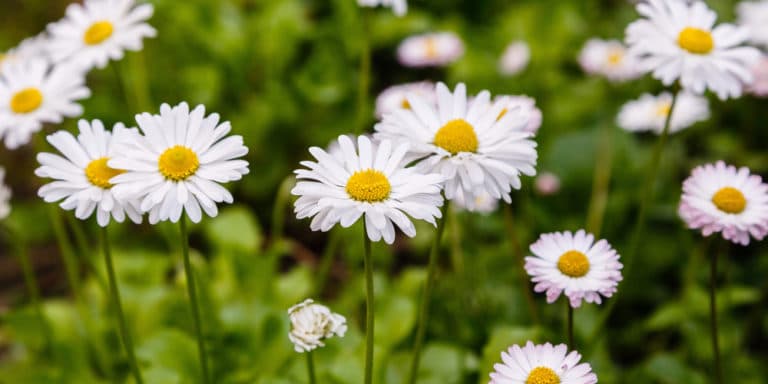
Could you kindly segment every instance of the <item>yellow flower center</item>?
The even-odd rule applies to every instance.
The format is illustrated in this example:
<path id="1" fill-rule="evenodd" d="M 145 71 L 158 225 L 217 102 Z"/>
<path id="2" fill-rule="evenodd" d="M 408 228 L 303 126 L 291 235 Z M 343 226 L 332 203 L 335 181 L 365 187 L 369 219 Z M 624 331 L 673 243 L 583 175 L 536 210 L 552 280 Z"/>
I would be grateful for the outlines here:
<path id="1" fill-rule="evenodd" d="M 427 37 L 425 41 L 425 48 L 424 46 L 426 56 L 431 59 L 434 59 L 438 57 L 438 51 L 436 39 L 431 37 Z"/>
<path id="2" fill-rule="evenodd" d="M 680 47 L 691 53 L 698 54 L 708 54 L 714 47 L 714 42 L 711 33 L 702 29 L 691 27 L 685 27 L 679 34 L 677 43 Z"/>
<path id="3" fill-rule="evenodd" d="M 90 183 L 104 189 L 108 189 L 113 186 L 110 182 L 111 179 L 116 176 L 125 172 L 124 170 L 115 169 L 108 166 L 107 163 L 110 158 L 104 157 L 92 161 L 88 164 L 85 170 L 86 176 Z"/>
<path id="4" fill-rule="evenodd" d="M 435 145 L 444 149 L 454 155 L 460 152 L 475 152 L 479 144 L 476 134 L 472 125 L 462 119 L 456 119 L 450 121 L 440 128 L 435 135 L 434 140 Z"/>
<path id="5" fill-rule="evenodd" d="M 746 207 L 747 202 L 742 192 L 735 188 L 731 187 L 724 187 L 717 191 L 712 198 L 712 201 L 718 209 L 724 212 L 732 214 L 737 214 L 743 212 Z"/>
<path id="6" fill-rule="evenodd" d="M 169 180 L 178 181 L 184 180 L 195 173 L 198 169 L 200 164 L 198 157 L 192 150 L 184 146 L 177 145 L 164 151 L 159 158 L 158 163 L 159 172 Z"/>
<path id="7" fill-rule="evenodd" d="M 663 117 L 667 117 L 669 114 L 671 110 L 671 103 L 667 102 L 662 102 L 657 105 L 656 112 L 657 116 Z"/>
<path id="8" fill-rule="evenodd" d="M 582 277 L 588 273 L 590 269 L 590 264 L 588 259 L 584 253 L 574 250 L 570 250 L 560 256 L 557 265 L 558 269 L 564 274 L 570 277 L 577 278 Z"/>
<path id="9" fill-rule="evenodd" d="M 86 31 L 83 37 L 84 42 L 88 45 L 96 45 L 101 43 L 110 37 L 113 33 L 114 28 L 112 23 L 108 21 L 99 21 L 92 24 Z"/>
<path id="10" fill-rule="evenodd" d="M 348 180 L 346 186 L 346 191 L 351 198 L 357 201 L 368 202 L 380 202 L 385 200 L 389 197 L 391 190 L 391 186 L 387 178 L 382 172 L 368 168 L 367 170 L 355 172 Z"/>
<path id="11" fill-rule="evenodd" d="M 21 90 L 12 97 L 10 104 L 11 109 L 14 113 L 23 114 L 32 112 L 39 108 L 43 101 L 43 94 L 36 88 L 32 87 Z"/>
<path id="12" fill-rule="evenodd" d="M 561 382 L 559 377 L 551 368 L 545 367 L 540 366 L 533 369 L 526 380 L 524 384 L 560 384 Z"/>
<path id="13" fill-rule="evenodd" d="M 609 65 L 614 66 L 620 64 L 624 56 L 623 52 L 619 50 L 615 50 L 611 52 L 610 52 L 608 56 L 608 61 Z"/>

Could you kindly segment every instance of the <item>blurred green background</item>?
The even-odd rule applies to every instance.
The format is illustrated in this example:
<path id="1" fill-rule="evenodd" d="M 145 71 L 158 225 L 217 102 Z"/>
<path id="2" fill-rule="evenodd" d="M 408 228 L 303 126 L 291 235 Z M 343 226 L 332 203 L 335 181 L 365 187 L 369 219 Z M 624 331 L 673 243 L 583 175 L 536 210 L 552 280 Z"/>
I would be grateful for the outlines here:
<path id="1" fill-rule="evenodd" d="M 361 28 L 355 0 L 153 0 L 158 38 L 146 41 L 146 49 L 87 77 L 94 96 L 84 102 L 86 119 L 131 123 L 136 112 L 157 112 L 160 102 L 201 104 L 230 121 L 249 147 L 250 175 L 231 186 L 237 203 L 193 228 L 192 245 L 203 297 L 204 324 L 217 383 L 305 383 L 304 357 L 294 352 L 288 338 L 287 307 L 312 296 L 348 318 L 349 334 L 315 353 L 321 383 L 359 384 L 362 376 L 364 301 L 360 227 L 329 234 L 310 233 L 308 221 L 297 221 L 291 213 L 290 176 L 311 145 L 324 146 L 337 135 L 354 132 Z M 613 123 L 621 104 L 646 92 L 661 92 L 661 84 L 648 78 L 618 86 L 583 74 L 575 59 L 588 37 L 622 38 L 625 26 L 637 17 L 628 1 L 562 0 L 410 0 L 408 16 L 399 19 L 386 9 L 369 10 L 373 63 L 369 128 L 374 124 L 372 101 L 380 90 L 397 83 L 425 80 L 466 83 L 472 94 L 487 88 L 494 94 L 526 94 L 535 98 L 545 117 L 539 136 L 539 171 L 555 172 L 563 183 L 558 195 L 543 197 L 534 193 L 530 177 L 513 197 L 512 216 L 451 213 L 428 330 L 420 383 L 484 383 L 503 348 L 527 341 L 565 343 L 563 300 L 550 306 L 536 293 L 534 317 L 526 300 L 519 258 L 540 233 L 583 228 L 597 159 L 612 150 L 612 178 L 602 234 L 621 253 L 628 246 L 645 169 L 655 137 L 621 132 Z M 576 311 L 576 344 L 603 383 L 708 383 L 712 358 L 708 333 L 708 261 L 718 244 L 684 228 L 676 213 L 683 180 L 694 166 L 721 159 L 766 175 L 768 163 L 765 101 L 746 97 L 726 102 L 711 98 L 712 119 L 673 136 L 667 145 L 647 233 L 630 276 L 620 284 L 617 306 L 605 329 L 594 328 L 602 308 L 589 304 Z M 7 223 L 29 247 L 45 298 L 45 311 L 53 324 L 56 342 L 52 357 L 39 354 L 42 338 L 28 301 L 18 264 L 7 238 L 0 245 L 0 383 L 100 383 L 128 381 L 129 368 L 108 310 L 95 222 L 68 226 L 80 264 L 84 295 L 73 297 L 53 234 L 59 222 L 36 196 L 34 149 L 30 146 L 11 152 L 0 148 L 0 162 L 14 191 L 13 212 Z M 121 287 L 143 371 L 149 383 L 192 383 L 198 375 L 193 327 L 186 299 L 176 226 L 125 225 L 112 229 Z M 755 242 L 748 247 L 729 246 L 720 282 L 721 344 L 728 383 L 765 383 L 768 376 L 768 247 Z M 434 229 L 420 224 L 417 238 L 374 247 L 377 295 L 376 376 L 379 383 L 403 383 L 410 356 L 419 292 L 425 276 L 426 256 Z M 446 30 L 458 33 L 466 43 L 465 57 L 445 69 L 414 70 L 401 67 L 395 59 L 396 44 L 413 33 Z M 0 6 L 0 49 L 9 48 L 63 16 L 67 0 L 4 0 Z M 499 77 L 496 64 L 507 43 L 520 39 L 529 43 L 533 58 L 525 71 L 513 77 Z M 735 1 L 711 1 L 721 20 L 732 21 Z M 75 129 L 75 120 L 46 130 Z M 117 77 L 126 79 L 125 93 Z"/>

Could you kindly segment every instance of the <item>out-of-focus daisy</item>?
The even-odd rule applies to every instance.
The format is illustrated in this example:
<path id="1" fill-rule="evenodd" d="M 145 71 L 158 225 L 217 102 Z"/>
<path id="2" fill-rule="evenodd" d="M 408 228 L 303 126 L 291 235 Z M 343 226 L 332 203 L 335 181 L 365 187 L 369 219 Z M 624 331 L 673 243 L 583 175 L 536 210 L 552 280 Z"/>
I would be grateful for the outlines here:
<path id="1" fill-rule="evenodd" d="M 90 91 L 85 85 L 84 75 L 79 71 L 69 66 L 56 66 L 52 68 L 47 62 L 41 59 L 35 59 L 30 61 L 16 61 L 4 66 L 0 76 L 0 134 L 8 148 L 13 149 L 29 142 L 32 134 L 40 130 L 44 123 L 60 123 L 64 117 L 77 117 L 83 113 L 83 107 L 75 102 L 90 96 Z"/>
<path id="2" fill-rule="evenodd" d="M 754 79 L 747 89 L 748 92 L 754 95 L 759 97 L 763 97 L 768 96 L 768 56 L 764 56 L 753 66 L 752 71 Z"/>
<path id="3" fill-rule="evenodd" d="M 295 351 L 301 353 L 308 352 L 325 345 L 324 340 L 334 336 L 343 337 L 347 330 L 346 318 L 336 313 L 331 312 L 329 308 L 323 305 L 315 303 L 312 299 L 307 299 L 303 302 L 292 306 L 288 311 L 291 324 L 291 329 L 289 333 L 289 338 L 294 345 Z"/>
<path id="4" fill-rule="evenodd" d="M 174 107 L 162 104 L 159 115 L 143 113 L 135 117 L 142 135 L 138 135 L 114 156 L 108 163 L 109 167 L 126 170 L 112 179 L 114 195 L 120 199 L 138 199 L 142 212 L 149 212 L 149 220 L 152 224 L 166 220 L 177 222 L 184 211 L 193 223 L 200 222 L 203 212 L 212 217 L 218 214 L 217 203 L 231 203 L 234 197 L 220 184 L 238 180 L 249 172 L 247 161 L 239 159 L 249 152 L 243 144 L 243 138 L 238 135 L 227 136 L 231 129 L 230 122 L 220 122 L 220 116 L 214 113 L 205 117 L 205 106 L 199 105 L 190 112 L 188 104 L 184 102 Z"/>
<path id="5" fill-rule="evenodd" d="M 494 371 L 490 375 L 490 384 L 594 384 L 599 382 L 589 363 L 579 363 L 582 357 L 576 350 L 569 353 L 565 343 L 554 346 L 550 343 L 535 345 L 529 340 L 524 347 L 513 345 L 508 350 L 501 353 L 502 362 L 494 365 Z"/>
<path id="6" fill-rule="evenodd" d="M 38 194 L 48 203 L 63 200 L 60 205 L 64 210 L 74 210 L 77 218 L 84 220 L 90 217 L 95 211 L 98 224 L 103 227 L 108 226 L 111 217 L 118 222 L 123 222 L 126 216 L 136 223 L 141 223 L 141 215 L 138 208 L 138 202 L 133 200 L 123 201 L 117 199 L 113 196 L 111 179 L 124 171 L 107 166 L 109 159 L 117 154 L 121 142 L 133 139 L 137 132 L 126 128 L 120 123 L 116 124 L 112 132 L 106 131 L 101 121 L 95 120 L 90 123 L 82 119 L 78 122 L 79 134 L 76 139 L 71 133 L 62 130 L 48 136 L 47 141 L 62 154 L 41 153 L 36 157 L 41 165 L 35 172 L 37 176 L 56 180 L 41 187 Z"/>
<path id="7" fill-rule="evenodd" d="M 389 139 L 411 143 L 409 160 L 421 159 L 417 166 L 425 172 L 438 172 L 445 178 L 445 196 L 451 201 L 461 194 L 464 201 L 473 201 L 479 196 L 487 194 L 494 198 L 511 202 L 510 193 L 512 188 L 519 189 L 521 185 L 520 174 L 534 175 L 537 157 L 536 143 L 531 140 L 532 134 L 525 131 L 529 120 L 520 108 L 510 109 L 502 115 L 506 106 L 502 103 L 491 103 L 489 91 L 483 91 L 467 103 L 466 87 L 460 83 L 452 93 L 443 82 L 436 85 L 437 105 L 432 106 L 417 94 L 408 94 L 408 100 L 412 108 L 408 110 L 399 110 L 385 116 L 383 120 L 375 126 L 375 137 L 379 139 Z"/>
<path id="8" fill-rule="evenodd" d="M 622 108 L 617 119 L 617 124 L 622 128 L 628 131 L 635 132 L 651 131 L 657 134 L 661 134 L 671 108 L 672 96 L 668 91 L 656 96 L 645 94 L 638 99 L 628 102 Z M 689 127 L 698 122 L 707 120 L 710 116 L 709 103 L 705 97 L 682 91 L 678 96 L 671 118 L 669 132 L 673 133 Z"/>
<path id="9" fill-rule="evenodd" d="M 721 231 L 723 238 L 739 244 L 748 245 L 751 237 L 761 241 L 768 233 L 768 187 L 758 175 L 752 175 L 747 167 L 736 168 L 721 161 L 714 164 L 709 164 L 695 168 L 690 176 L 683 184 L 683 192 L 679 209 L 679 214 L 690 229 L 700 229 L 705 237 Z"/>
<path id="10" fill-rule="evenodd" d="M 529 122 L 523 127 L 523 131 L 531 133 L 535 135 L 542 124 L 543 117 L 540 109 L 536 107 L 536 102 L 533 98 L 523 95 L 499 95 L 494 98 L 494 103 L 499 103 L 503 105 L 503 109 L 498 118 L 501 119 L 508 111 L 518 109 L 523 116 L 527 116 Z"/>
<path id="11" fill-rule="evenodd" d="M 544 234 L 529 248 L 534 255 L 525 258 L 525 269 L 532 278 L 535 292 L 546 292 L 547 302 L 552 303 L 563 293 L 569 298 L 571 307 L 580 307 L 582 301 L 600 304 L 603 296 L 610 297 L 616 292 L 618 283 L 622 278 L 621 270 L 623 266 L 619 261 L 619 256 L 606 240 L 600 240 L 595 243 L 593 235 L 580 230 L 574 234 L 569 231 Z"/>
<path id="12" fill-rule="evenodd" d="M 2 167 L 0 167 L 0 220 L 7 218 L 11 211 L 10 201 L 12 194 L 11 190 L 5 183 L 5 169 Z"/>
<path id="13" fill-rule="evenodd" d="M 474 198 L 474 200 L 466 201 L 462 194 L 452 201 L 460 208 L 471 212 L 475 212 L 483 214 L 488 214 L 496 211 L 499 205 L 499 199 L 496 199 L 485 193 Z"/>
<path id="14" fill-rule="evenodd" d="M 358 0 L 358 5 L 365 7 L 373 7 L 382 6 L 391 8 L 396 15 L 401 16 L 405 15 L 407 12 L 407 0 Z"/>
<path id="15" fill-rule="evenodd" d="M 416 93 L 422 96 L 431 104 L 436 103 L 435 87 L 432 82 L 425 81 L 421 82 L 409 83 L 398 85 L 390 86 L 380 93 L 376 100 L 376 115 L 380 118 L 386 114 L 398 109 L 410 109 L 410 105 L 406 97 L 407 93 Z"/>
<path id="16" fill-rule="evenodd" d="M 638 69 L 636 60 L 631 56 L 627 54 L 627 49 L 620 41 L 614 40 L 605 40 L 594 38 L 587 41 L 582 49 L 578 59 L 580 65 L 587 74 L 603 76 L 611 81 L 618 82 L 634 79 L 640 77 L 643 73 Z"/>
<path id="17" fill-rule="evenodd" d="M 739 97 L 745 84 L 752 83 L 751 67 L 760 56 L 759 50 L 751 47 L 743 46 L 749 35 L 747 29 L 729 24 L 714 25 L 717 15 L 702 2 L 698 1 L 688 4 L 681 0 L 649 0 L 637 5 L 637 10 L 644 18 L 630 24 L 625 32 L 630 54 L 637 57 L 639 69 L 648 72 L 668 86 L 679 80 L 681 87 L 701 95 L 707 88 L 717 94 L 719 98 Z"/>
<path id="18" fill-rule="evenodd" d="M 442 32 L 438 33 L 431 33 L 413 36 L 406 38 L 399 46 L 397 52 L 399 62 L 406 67 L 438 67 L 447 65 L 456 61 L 464 54 L 464 45 L 461 39 L 455 34 L 451 32 Z"/>
<path id="19" fill-rule="evenodd" d="M 749 38 L 752 43 L 768 48 L 768 1 L 763 0 L 761 1 L 743 1 L 737 5 L 738 24 L 749 30 Z"/>
<path id="20" fill-rule="evenodd" d="M 305 161 L 301 163 L 306 169 L 295 170 L 299 181 L 291 193 L 299 197 L 295 203 L 295 211 L 299 219 L 312 217 L 311 230 L 328 231 L 338 223 L 343 227 L 348 227 L 364 216 L 368 237 L 373 241 L 383 240 L 389 244 L 393 243 L 395 238 L 394 224 L 410 238 L 416 235 L 415 227 L 408 216 L 436 225 L 435 217 L 440 219 L 443 200 L 440 194 L 442 178 L 439 174 L 422 173 L 413 167 L 405 168 L 404 158 L 408 150 L 408 144 L 404 143 L 394 146 L 388 139 L 375 144 L 365 136 L 357 137 L 357 147 L 348 136 L 339 136 L 338 141 L 341 150 L 330 154 L 318 147 L 312 147 L 309 151 L 317 161 Z"/>
<path id="21" fill-rule="evenodd" d="M 22 62 L 37 59 L 47 59 L 47 52 L 49 41 L 47 36 L 44 32 L 38 35 L 31 37 L 25 39 L 15 47 L 8 50 L 4 53 L 0 52 L 0 71 L 4 65 L 13 62 Z"/>
<path id="22" fill-rule="evenodd" d="M 143 39 L 156 36 L 156 30 L 145 22 L 153 15 L 154 7 L 150 4 L 136 5 L 134 0 L 85 0 L 82 5 L 77 3 L 70 4 L 67 8 L 65 18 L 48 26 L 48 30 L 51 36 L 50 51 L 52 59 L 56 62 L 69 61 L 86 70 L 96 67 L 101 68 L 105 67 L 109 60 L 121 60 L 125 51 L 140 51 L 143 47 Z"/>
<path id="23" fill-rule="evenodd" d="M 523 71 L 527 66 L 530 60 L 531 54 L 530 49 L 527 43 L 523 41 L 514 41 L 506 47 L 499 61 L 499 70 L 502 75 L 511 76 Z"/>
<path id="24" fill-rule="evenodd" d="M 560 178 L 556 175 L 550 172 L 543 172 L 535 178 L 534 187 L 536 191 L 539 195 L 546 196 L 553 195 L 560 191 L 561 183 Z"/>

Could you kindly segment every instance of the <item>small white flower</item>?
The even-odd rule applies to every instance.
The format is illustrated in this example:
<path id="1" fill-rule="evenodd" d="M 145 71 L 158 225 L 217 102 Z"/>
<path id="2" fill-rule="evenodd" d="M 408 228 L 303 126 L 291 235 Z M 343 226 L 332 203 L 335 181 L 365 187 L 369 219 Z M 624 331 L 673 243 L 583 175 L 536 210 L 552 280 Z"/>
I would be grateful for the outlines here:
<path id="1" fill-rule="evenodd" d="M 499 70 L 502 75 L 511 76 L 523 71 L 527 66 L 530 60 L 531 54 L 530 49 L 527 43 L 523 41 L 514 41 L 506 47 L 499 61 Z"/>
<path id="2" fill-rule="evenodd" d="M 513 108 L 502 114 L 507 105 L 499 102 L 492 103 L 490 93 L 484 90 L 468 103 L 465 84 L 459 84 L 452 93 L 443 82 L 436 85 L 437 105 L 433 106 L 417 94 L 408 94 L 411 110 L 401 109 L 385 116 L 381 122 L 376 124 L 374 138 L 410 142 L 409 160 L 421 159 L 417 166 L 425 172 L 441 174 L 445 179 L 445 194 L 447 199 L 452 200 L 461 195 L 467 203 L 484 194 L 510 202 L 511 189 L 521 188 L 520 174 L 534 175 L 537 157 L 536 143 L 531 140 L 532 134 L 525 131 L 529 121 L 522 108 Z"/>
<path id="3" fill-rule="evenodd" d="M 455 34 L 451 32 L 442 32 L 438 33 L 431 33 L 413 36 L 406 38 L 399 46 L 397 52 L 399 62 L 406 67 L 438 67 L 445 66 L 458 60 L 464 53 L 464 45 L 461 39 Z"/>
<path id="4" fill-rule="evenodd" d="M 648 0 L 637 5 L 637 10 L 644 18 L 630 24 L 626 31 L 626 41 L 629 47 L 629 54 L 637 57 L 639 69 L 650 73 L 668 87 L 678 80 L 682 88 L 701 95 L 707 88 L 717 94 L 720 99 L 739 97 L 745 84 L 751 83 L 752 79 L 750 68 L 761 55 L 757 49 L 743 45 L 749 37 L 748 30 L 729 24 L 714 25 L 718 15 L 699 0 L 689 4 L 681 0 Z"/>
<path id="5" fill-rule="evenodd" d="M 69 66 L 56 66 L 52 68 L 47 62 L 41 59 L 35 59 L 28 61 L 16 61 L 4 66 L 0 76 L 0 137 L 3 137 L 6 147 L 14 149 L 29 142 L 32 134 L 41 130 L 44 123 L 60 123 L 64 117 L 79 117 L 83 112 L 83 107 L 75 102 L 90 96 L 90 91 L 85 85 L 84 75 L 79 71 Z"/>
<path id="6" fill-rule="evenodd" d="M 5 184 L 5 169 L 2 167 L 0 167 L 0 220 L 7 218 L 11 211 L 10 198 L 11 200 L 12 193 L 11 189 Z"/>
<path id="7" fill-rule="evenodd" d="M 25 39 L 15 47 L 8 50 L 4 53 L 0 53 L 0 69 L 1 71 L 3 66 L 13 62 L 25 62 L 36 59 L 48 60 L 47 50 L 49 43 L 48 36 L 43 32 L 38 35 L 31 37 Z"/>
<path id="8" fill-rule="evenodd" d="M 54 62 L 70 61 L 82 69 L 104 68 L 109 60 L 121 60 L 125 51 L 140 51 L 143 47 L 143 39 L 156 36 L 156 30 L 146 23 L 155 10 L 151 4 L 143 4 L 135 6 L 135 0 L 85 0 L 82 5 L 75 3 L 68 6 L 66 10 L 66 17 L 55 23 L 49 24 L 48 29 L 51 36 L 50 53 Z"/>
<path id="9" fill-rule="evenodd" d="M 323 305 L 314 303 L 313 299 L 307 299 L 303 302 L 292 306 L 288 311 L 291 324 L 291 329 L 289 334 L 289 338 L 294 345 L 295 351 L 301 353 L 311 351 L 319 347 L 325 346 L 324 340 L 334 336 L 343 337 L 347 329 L 346 320 L 343 316 L 332 312 L 329 308 Z"/>
<path id="10" fill-rule="evenodd" d="M 768 1 L 763 0 L 759 1 L 743 1 L 737 5 L 738 24 L 748 29 L 750 36 L 750 41 L 755 44 L 768 48 Z"/>
<path id="11" fill-rule="evenodd" d="M 650 131 L 657 134 L 661 134 L 670 111 L 672 99 L 672 94 L 665 92 L 657 96 L 646 94 L 642 95 L 639 99 L 628 102 L 622 107 L 617 119 L 617 124 L 626 131 L 636 132 Z M 709 102 L 705 97 L 683 91 L 678 95 L 670 123 L 670 133 L 674 133 L 689 127 L 695 123 L 709 119 L 710 115 Z"/>
<path id="12" fill-rule="evenodd" d="M 600 240 L 595 243 L 593 235 L 581 230 L 573 234 L 569 231 L 544 234 L 529 248 L 534 255 L 525 258 L 525 268 L 535 286 L 535 292 L 546 292 L 547 302 L 552 303 L 563 293 L 569 298 L 571 307 L 580 307 L 583 300 L 589 303 L 602 303 L 602 296 L 610 297 L 616 292 L 618 283 L 622 278 L 621 270 L 623 266 L 619 261 L 619 256 L 606 240 Z"/>
<path id="13" fill-rule="evenodd" d="M 376 114 L 378 118 L 382 118 L 386 114 L 398 109 L 409 109 L 410 106 L 406 97 L 407 93 L 416 93 L 428 100 L 433 104 L 436 103 L 435 86 L 433 83 L 426 81 L 421 82 L 409 83 L 391 86 L 382 91 L 376 99 Z"/>
<path id="14" fill-rule="evenodd" d="M 751 237 L 761 241 L 768 233 L 768 184 L 764 183 L 760 176 L 751 174 L 748 168 L 744 167 L 738 169 L 719 160 L 716 164 L 709 164 L 695 168 L 683 184 L 683 192 L 678 212 L 690 229 L 700 229 L 705 237 L 720 231 L 725 239 L 738 244 L 748 245 Z"/>
<path id="15" fill-rule="evenodd" d="M 392 8 L 393 12 L 398 16 L 404 16 L 407 12 L 407 0 L 357 0 L 359 6 L 366 7 L 373 7 L 382 6 Z"/>
<path id="16" fill-rule="evenodd" d="M 475 212 L 483 214 L 489 214 L 496 211 L 499 205 L 499 200 L 492 197 L 486 193 L 477 196 L 471 201 L 466 201 L 463 195 L 459 195 L 453 201 L 457 207 L 471 212 Z"/>
<path id="17" fill-rule="evenodd" d="M 230 122 L 220 123 L 220 116 L 214 113 L 205 117 L 205 106 L 199 105 L 191 112 L 186 102 L 173 107 L 166 104 L 161 105 L 159 115 L 144 113 L 136 116 L 136 121 L 143 135 L 138 135 L 107 163 L 111 167 L 127 171 L 111 179 L 115 196 L 121 199 L 138 199 L 142 212 L 149 212 L 149 220 L 151 224 L 167 220 L 177 223 L 184 211 L 193 223 L 200 222 L 203 211 L 212 218 L 218 214 L 217 203 L 232 203 L 233 197 L 221 184 L 241 179 L 248 171 L 248 161 L 238 159 L 247 154 L 249 150 L 243 144 L 243 139 L 240 135 L 227 136 L 231 129 Z"/>
<path id="18" fill-rule="evenodd" d="M 577 351 L 568 352 L 568 347 L 564 344 L 554 346 L 550 343 L 535 345 L 529 340 L 523 348 L 515 344 L 507 350 L 501 353 L 502 363 L 494 364 L 494 372 L 490 374 L 490 384 L 594 384 L 599 382 L 589 363 L 579 363 L 581 356 Z"/>
<path id="19" fill-rule="evenodd" d="M 305 161 L 301 163 L 306 169 L 295 170 L 299 181 L 291 193 L 299 197 L 295 203 L 295 211 L 299 219 L 312 217 L 311 230 L 328 231 L 338 223 L 343 227 L 349 227 L 364 216 L 367 235 L 373 241 L 383 240 L 389 244 L 393 243 L 395 238 L 394 224 L 410 238 L 416 235 L 415 227 L 408 216 L 436 225 L 435 218 L 440 218 L 443 199 L 440 193 L 442 179 L 441 175 L 422 172 L 413 167 L 406 168 L 403 160 L 408 150 L 408 143 L 402 143 L 394 148 L 390 140 L 374 143 L 364 136 L 357 137 L 357 148 L 348 136 L 339 136 L 338 141 L 340 150 L 330 154 L 318 147 L 312 147 L 309 151 L 318 161 Z"/>
<path id="20" fill-rule="evenodd" d="M 759 97 L 764 97 L 768 96 L 768 56 L 764 56 L 753 66 L 752 71 L 754 79 L 747 89 L 749 93 Z"/>
<path id="21" fill-rule="evenodd" d="M 48 203 L 63 200 L 60 205 L 64 210 L 74 210 L 77 218 L 84 220 L 90 217 L 95 211 L 98 224 L 103 227 L 107 226 L 112 218 L 119 222 L 123 222 L 126 215 L 137 224 L 142 221 L 137 201 L 121 201 L 114 197 L 110 180 L 124 171 L 107 166 L 108 161 L 118 153 L 121 142 L 134 139 L 135 129 L 128 130 L 120 123 L 116 124 L 112 132 L 106 131 L 101 121 L 95 120 L 90 123 L 85 120 L 79 120 L 78 125 L 80 132 L 76 139 L 71 133 L 61 130 L 47 137 L 48 142 L 62 154 L 41 153 L 36 156 L 41 166 L 34 172 L 37 176 L 56 180 L 41 187 L 38 194 Z"/>
<path id="22" fill-rule="evenodd" d="M 559 192 L 561 186 L 561 182 L 559 177 L 553 173 L 549 172 L 543 172 L 536 177 L 534 184 L 536 192 L 540 195 L 544 196 L 548 196 L 553 195 Z"/>
<path id="23" fill-rule="evenodd" d="M 584 71 L 589 74 L 603 76 L 611 81 L 620 82 L 637 78 L 644 74 L 639 70 L 635 58 L 627 53 L 627 49 L 620 41 L 614 40 L 605 40 L 593 38 L 588 41 L 582 49 L 578 59 L 579 63 Z"/>
<path id="24" fill-rule="evenodd" d="M 535 99 L 525 95 L 499 95 L 494 98 L 494 103 L 499 103 L 503 105 L 502 111 L 499 117 L 500 120 L 508 111 L 518 109 L 522 115 L 527 117 L 528 123 L 523 127 L 523 131 L 528 132 L 535 135 L 541 126 L 543 120 L 543 116 L 541 110 L 537 108 Z"/>

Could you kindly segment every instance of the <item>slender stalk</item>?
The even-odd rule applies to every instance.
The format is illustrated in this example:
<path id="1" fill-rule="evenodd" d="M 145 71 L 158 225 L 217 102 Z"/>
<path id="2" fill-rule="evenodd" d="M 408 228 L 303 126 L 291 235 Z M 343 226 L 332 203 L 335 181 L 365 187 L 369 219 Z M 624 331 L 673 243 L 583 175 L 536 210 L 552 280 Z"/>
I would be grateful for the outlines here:
<path id="1" fill-rule="evenodd" d="M 335 228 L 330 231 L 328 242 L 323 252 L 319 266 L 316 274 L 315 287 L 315 296 L 321 296 L 329 277 L 331 267 L 332 267 L 334 258 L 341 245 L 341 232 Z"/>
<path id="2" fill-rule="evenodd" d="M 716 296 L 717 284 L 717 260 L 719 256 L 718 252 L 713 252 L 712 255 L 710 273 L 710 288 L 709 292 L 710 306 L 710 327 L 714 364 L 714 373 L 713 382 L 717 384 L 723 384 L 723 375 L 721 363 L 718 335 L 717 304 Z"/>
<path id="3" fill-rule="evenodd" d="M 517 269 L 519 274 L 520 284 L 525 298 L 529 313 L 531 319 L 535 325 L 539 324 L 539 317 L 532 289 L 529 282 L 529 278 L 525 270 L 525 260 L 523 255 L 524 253 L 521 247 L 514 225 L 513 215 L 510 204 L 504 204 L 504 221 L 512 250 L 518 262 L 519 266 Z"/>
<path id="4" fill-rule="evenodd" d="M 419 315 L 410 370 L 408 383 L 414 384 L 417 379 L 423 344 L 428 320 L 430 299 L 436 276 L 440 244 L 444 231 L 449 210 L 449 203 L 447 199 L 442 208 L 442 215 L 437 224 L 437 228 L 434 240 L 430 252 L 428 266 L 427 276 L 420 303 Z"/>
<path id="5" fill-rule="evenodd" d="M 111 63 L 113 69 L 115 77 L 119 92 L 123 95 L 124 100 L 129 111 L 136 112 L 135 105 L 133 99 L 129 93 L 127 88 L 123 70 L 122 70 L 120 61 L 115 61 Z"/>
<path id="6" fill-rule="evenodd" d="M 71 243 L 64 227 L 61 213 L 55 205 L 49 205 L 49 214 L 53 228 L 55 237 L 59 247 L 65 266 L 66 274 L 69 286 L 72 290 L 76 300 L 80 302 L 81 296 L 80 285 L 79 266 Z"/>
<path id="7" fill-rule="evenodd" d="M 567 328 L 568 346 L 570 350 L 575 350 L 574 333 L 574 310 L 567 299 L 563 301 L 566 303 L 567 311 Z"/>
<path id="8" fill-rule="evenodd" d="M 142 376 L 136 358 L 132 339 L 123 310 L 120 293 L 114 268 L 113 260 L 110 247 L 107 227 L 102 227 L 101 231 L 103 252 L 107 271 L 112 304 L 118 319 L 118 325 L 124 347 L 126 351 L 135 381 L 139 384 L 143 383 Z"/>
<path id="9" fill-rule="evenodd" d="M 279 186 L 275 200 L 272 215 L 272 243 L 275 244 L 283 239 L 283 231 L 285 219 L 285 212 L 289 203 L 290 193 L 291 187 L 295 184 L 295 179 L 291 176 L 284 179 Z"/>
<path id="10" fill-rule="evenodd" d="M 368 97 L 370 85 L 371 69 L 371 50 L 369 38 L 368 23 L 368 13 L 365 8 L 359 7 L 360 14 L 361 34 L 360 39 L 361 43 L 360 52 L 360 60 L 359 77 L 357 101 L 357 112 L 355 130 L 355 135 L 365 131 L 364 127 L 368 117 Z"/>
<path id="11" fill-rule="evenodd" d="M 370 384 L 373 382 L 373 367 L 374 345 L 374 296 L 373 269 L 371 257 L 371 241 L 367 234 L 367 230 L 365 222 L 363 226 L 364 248 L 364 262 L 366 286 L 366 341 L 365 364 L 365 373 L 364 384 Z"/>
<path id="12" fill-rule="evenodd" d="M 310 351 L 304 354 L 306 355 L 306 356 L 308 375 L 309 384 L 316 384 L 316 377 L 314 364 L 313 357 L 313 353 L 314 352 Z"/>
<path id="13" fill-rule="evenodd" d="M 598 150 L 598 156 L 596 160 L 596 164 L 586 224 L 586 230 L 596 236 L 600 236 L 608 198 L 608 192 L 610 183 L 613 157 L 613 125 L 609 123 L 604 123 L 600 133 L 601 138 Z"/>
<path id="14" fill-rule="evenodd" d="M 448 209 L 447 214 L 451 223 L 450 229 L 451 251 L 451 257 L 454 270 L 460 279 L 464 280 L 465 276 L 465 269 L 464 256 L 462 248 L 462 234 L 460 225 L 457 217 L 456 210 L 452 207 Z"/>
<path id="15" fill-rule="evenodd" d="M 206 384 L 210 382 L 209 377 L 208 362 L 204 342 L 201 322 L 201 318 L 197 294 L 195 285 L 194 272 L 190 261 L 189 250 L 189 243 L 186 219 L 183 215 L 180 219 L 180 226 L 182 250 L 187 286 L 193 317 L 195 331 L 197 340 L 199 357 L 202 373 L 202 382 Z"/>
<path id="16" fill-rule="evenodd" d="M 85 233 L 80 222 L 73 215 L 66 215 L 66 221 L 74 236 L 77 251 L 83 261 L 89 272 L 95 276 L 97 282 L 104 292 L 108 292 L 108 286 L 106 281 L 99 271 L 91 255 Z"/>

